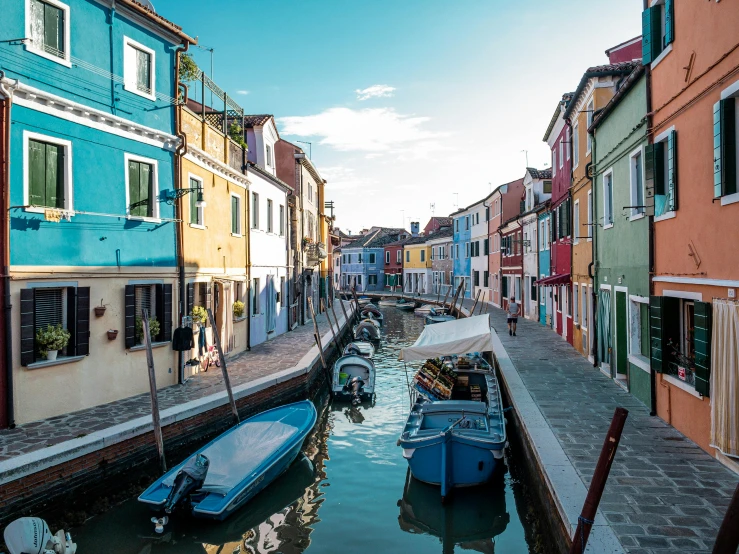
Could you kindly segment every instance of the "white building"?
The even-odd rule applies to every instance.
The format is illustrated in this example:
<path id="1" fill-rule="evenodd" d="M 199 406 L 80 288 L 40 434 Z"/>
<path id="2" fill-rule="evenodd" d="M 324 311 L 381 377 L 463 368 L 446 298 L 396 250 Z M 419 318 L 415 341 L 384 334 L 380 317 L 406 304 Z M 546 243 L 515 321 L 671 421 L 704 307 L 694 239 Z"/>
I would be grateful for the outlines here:
<path id="1" fill-rule="evenodd" d="M 539 254 L 537 246 L 538 242 L 538 215 L 546 202 L 551 199 L 552 185 L 552 176 L 551 169 L 540 170 L 528 167 L 523 182 L 525 191 L 524 212 L 521 217 L 523 228 L 523 267 L 524 277 L 523 314 L 527 319 L 538 320 L 538 288 L 534 284 L 539 277 Z"/>
<path id="2" fill-rule="evenodd" d="M 490 298 L 482 298 L 482 294 L 489 286 L 489 273 L 488 262 L 489 246 L 488 221 L 490 216 L 489 209 L 489 205 L 483 199 L 467 208 L 471 219 L 470 244 L 470 271 L 472 291 L 472 298 L 476 298 L 479 292 L 481 296 L 481 300 L 490 300 Z"/>

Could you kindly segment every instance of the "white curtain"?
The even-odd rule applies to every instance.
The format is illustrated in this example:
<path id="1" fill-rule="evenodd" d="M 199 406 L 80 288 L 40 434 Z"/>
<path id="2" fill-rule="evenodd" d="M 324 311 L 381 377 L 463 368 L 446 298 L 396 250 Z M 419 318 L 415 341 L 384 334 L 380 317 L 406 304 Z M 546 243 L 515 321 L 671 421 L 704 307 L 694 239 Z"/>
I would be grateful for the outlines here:
<path id="1" fill-rule="evenodd" d="M 711 370 L 710 385 L 711 407 L 711 445 L 728 456 L 739 457 L 739 304 L 729 301 L 713 300 L 713 317 L 711 355 Z"/>

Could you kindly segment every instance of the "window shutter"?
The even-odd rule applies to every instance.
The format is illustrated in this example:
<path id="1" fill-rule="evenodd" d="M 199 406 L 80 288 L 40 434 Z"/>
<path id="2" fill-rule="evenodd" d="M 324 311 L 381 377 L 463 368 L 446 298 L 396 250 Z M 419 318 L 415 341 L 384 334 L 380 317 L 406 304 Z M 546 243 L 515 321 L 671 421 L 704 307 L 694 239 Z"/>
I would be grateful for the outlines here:
<path id="1" fill-rule="evenodd" d="M 40 206 L 45 205 L 45 183 L 46 179 L 45 172 L 45 144 L 33 140 L 29 140 L 28 152 L 29 160 L 29 204 Z"/>
<path id="2" fill-rule="evenodd" d="M 141 200 L 140 193 L 139 182 L 140 178 L 139 173 L 139 164 L 134 161 L 129 161 L 129 175 L 128 173 L 129 181 L 128 185 L 129 187 L 129 213 L 132 215 L 140 215 L 140 207 L 137 203 Z"/>
<path id="3" fill-rule="evenodd" d="M 27 366 L 31 364 L 35 361 L 35 343 L 34 302 L 34 289 L 20 289 L 20 314 L 21 318 L 20 323 L 20 360 L 22 366 Z"/>
<path id="4" fill-rule="evenodd" d="M 525 202 L 526 201 L 522 200 L 520 202 L 520 213 L 524 213 L 525 211 Z"/>
<path id="5" fill-rule="evenodd" d="M 652 10 L 648 8 L 642 12 L 642 63 L 646 65 L 652 62 L 652 45 L 651 41 L 652 33 Z"/>
<path id="6" fill-rule="evenodd" d="M 650 350 L 651 368 L 655 371 L 661 373 L 665 372 L 673 357 L 668 343 L 678 344 L 680 333 L 680 303 L 678 298 L 659 296 L 650 296 L 649 318 L 650 322 Z"/>
<path id="7" fill-rule="evenodd" d="M 77 287 L 75 291 L 74 287 L 70 287 L 70 293 L 76 293 L 76 310 L 75 317 L 76 329 L 72 336 L 75 340 L 75 349 L 74 353 L 79 356 L 85 356 L 89 355 L 90 321 L 90 287 Z M 68 324 L 73 320 L 70 317 Z M 71 334 L 73 329 L 68 329 Z"/>
<path id="8" fill-rule="evenodd" d="M 188 283 L 187 286 L 187 292 L 186 290 L 187 295 L 186 314 L 184 315 L 189 315 L 194 307 L 194 290 L 195 288 L 194 283 Z"/>
<path id="9" fill-rule="evenodd" d="M 140 214 L 149 217 L 153 217 L 153 182 L 152 167 L 148 164 L 144 163 L 140 163 L 140 200 L 146 203 L 141 208 Z"/>
<path id="10" fill-rule="evenodd" d="M 664 46 L 666 46 L 674 41 L 674 0 L 665 0 L 664 8 L 665 12 L 665 33 Z"/>
<path id="11" fill-rule="evenodd" d="M 664 159 L 665 153 L 664 142 L 654 143 L 654 190 L 656 195 L 666 195 L 666 178 L 664 168 Z"/>
<path id="12" fill-rule="evenodd" d="M 655 149 L 653 144 L 649 144 L 644 147 L 644 163 L 645 185 L 645 212 L 647 216 L 654 216 L 654 210 L 655 204 L 654 200 L 655 188 L 655 168 L 654 151 Z"/>
<path id="13" fill-rule="evenodd" d="M 124 318 L 125 338 L 125 348 L 132 348 L 135 344 L 135 289 L 134 285 L 126 285 L 124 292 L 124 304 L 125 314 Z"/>
<path id="14" fill-rule="evenodd" d="M 64 44 L 63 35 L 64 30 L 63 11 L 53 6 L 44 3 L 44 45 L 47 52 L 51 51 L 52 54 L 57 55 L 63 53 Z"/>
<path id="15" fill-rule="evenodd" d="M 206 309 L 211 309 L 213 308 L 212 303 L 212 288 L 208 282 L 206 285 L 206 306 L 205 304 Z"/>
<path id="16" fill-rule="evenodd" d="M 160 333 L 156 339 L 161 342 L 169 342 L 172 338 L 172 323 L 173 301 L 173 290 L 171 284 L 161 284 L 157 286 L 157 318 L 160 323 Z"/>
<path id="17" fill-rule="evenodd" d="M 714 198 L 718 198 L 724 195 L 736 192 L 736 135 L 735 102 L 733 98 L 722 100 L 714 105 Z"/>
<path id="18" fill-rule="evenodd" d="M 44 205 L 52 207 L 56 207 L 60 208 L 64 206 L 63 201 L 63 191 L 61 185 L 63 150 L 61 147 L 49 144 L 45 144 L 46 181 L 45 188 L 46 188 Z"/>
<path id="19" fill-rule="evenodd" d="M 484 254 L 487 255 L 489 254 L 489 239 L 484 239 Z"/>
<path id="20" fill-rule="evenodd" d="M 668 211 L 673 211 L 678 209 L 678 192 L 677 157 L 676 132 L 672 131 L 668 136 L 667 145 L 667 207 Z"/>
<path id="21" fill-rule="evenodd" d="M 705 302 L 695 301 L 694 306 L 694 337 L 695 359 L 695 388 L 697 392 L 705 396 L 709 396 L 710 388 L 710 363 L 712 332 L 712 304 Z"/>
<path id="22" fill-rule="evenodd" d="M 504 276 L 503 276 L 501 281 L 502 289 L 501 287 L 502 293 L 502 297 L 505 298 L 508 296 L 508 279 Z"/>

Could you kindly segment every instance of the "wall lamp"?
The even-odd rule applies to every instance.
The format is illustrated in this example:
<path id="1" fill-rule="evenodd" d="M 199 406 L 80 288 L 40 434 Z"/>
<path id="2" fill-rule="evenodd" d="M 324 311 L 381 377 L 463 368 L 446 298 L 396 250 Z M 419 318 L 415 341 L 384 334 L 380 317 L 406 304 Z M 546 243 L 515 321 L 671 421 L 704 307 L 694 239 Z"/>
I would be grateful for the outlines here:
<path id="1" fill-rule="evenodd" d="M 190 193 L 197 193 L 196 207 L 201 208 L 205 208 L 207 204 L 206 203 L 203 196 L 202 187 L 190 187 L 167 191 L 166 204 L 173 205 L 176 200 L 181 198 Z"/>

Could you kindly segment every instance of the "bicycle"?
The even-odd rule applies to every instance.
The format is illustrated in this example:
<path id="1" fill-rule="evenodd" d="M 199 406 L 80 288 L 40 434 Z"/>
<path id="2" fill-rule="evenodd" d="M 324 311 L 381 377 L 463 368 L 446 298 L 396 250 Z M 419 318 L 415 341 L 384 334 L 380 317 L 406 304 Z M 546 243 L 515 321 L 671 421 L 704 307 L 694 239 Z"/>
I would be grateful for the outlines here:
<path id="1" fill-rule="evenodd" d="M 207 372 L 210 366 L 210 365 L 214 364 L 216 367 L 220 367 L 220 358 L 216 348 L 211 345 L 208 349 L 206 353 L 203 357 L 201 361 L 201 368 L 203 372 Z"/>

